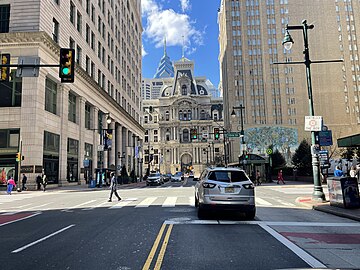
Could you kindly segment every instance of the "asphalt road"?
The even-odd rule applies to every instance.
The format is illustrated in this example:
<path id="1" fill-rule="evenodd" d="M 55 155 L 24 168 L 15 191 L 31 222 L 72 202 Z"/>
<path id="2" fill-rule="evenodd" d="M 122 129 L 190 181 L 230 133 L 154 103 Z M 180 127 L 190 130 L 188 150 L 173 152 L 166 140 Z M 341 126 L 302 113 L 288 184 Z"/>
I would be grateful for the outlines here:
<path id="1" fill-rule="evenodd" d="M 309 191 L 309 187 L 265 185 L 255 189 L 258 201 L 256 220 L 247 222 L 242 215 L 217 214 L 208 216 L 207 220 L 199 220 L 193 202 L 193 181 L 183 183 L 166 183 L 159 187 L 148 187 L 118 190 L 123 201 L 107 203 L 108 190 L 86 191 L 82 190 L 72 191 L 30 192 L 8 196 L 0 194 L 0 229 L 2 233 L 0 244 L 0 258 L 4 269 L 274 269 L 320 267 L 354 267 L 360 264 L 360 227 L 359 223 L 318 212 L 296 204 L 296 197 Z"/>

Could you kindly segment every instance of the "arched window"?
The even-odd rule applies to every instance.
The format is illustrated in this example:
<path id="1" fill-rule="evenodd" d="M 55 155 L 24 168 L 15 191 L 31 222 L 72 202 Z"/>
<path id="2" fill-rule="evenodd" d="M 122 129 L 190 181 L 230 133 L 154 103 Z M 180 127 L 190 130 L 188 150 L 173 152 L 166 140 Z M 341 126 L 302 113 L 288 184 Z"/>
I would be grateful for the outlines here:
<path id="1" fill-rule="evenodd" d="M 200 118 L 201 120 L 205 120 L 206 118 L 206 114 L 204 110 L 201 110 L 200 114 Z"/>
<path id="2" fill-rule="evenodd" d="M 192 119 L 192 111 L 189 109 L 187 113 L 188 115 L 188 120 L 191 121 Z"/>
<path id="3" fill-rule="evenodd" d="M 166 111 L 165 114 L 165 120 L 168 121 L 169 121 L 169 111 Z"/>
<path id="4" fill-rule="evenodd" d="M 183 120 L 183 114 L 182 110 L 179 110 L 179 119 L 180 121 Z"/>
<path id="5" fill-rule="evenodd" d="M 166 134 L 165 135 L 166 141 L 170 141 L 171 135 L 170 129 L 166 129 Z"/>
<path id="6" fill-rule="evenodd" d="M 187 86 L 186 85 L 182 85 L 182 95 L 187 95 Z"/>

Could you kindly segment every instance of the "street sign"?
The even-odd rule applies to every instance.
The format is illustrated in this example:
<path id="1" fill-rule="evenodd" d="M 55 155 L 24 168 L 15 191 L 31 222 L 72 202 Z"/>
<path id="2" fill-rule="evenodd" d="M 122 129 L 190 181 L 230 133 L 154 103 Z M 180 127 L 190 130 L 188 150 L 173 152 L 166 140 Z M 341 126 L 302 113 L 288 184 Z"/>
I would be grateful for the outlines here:
<path id="1" fill-rule="evenodd" d="M 305 131 L 321 131 L 322 129 L 322 116 L 305 116 Z"/>
<path id="2" fill-rule="evenodd" d="M 320 131 L 319 134 L 319 145 L 322 146 L 329 146 L 333 145 L 332 136 L 332 131 L 330 130 L 326 130 L 328 131 Z"/>
<path id="3" fill-rule="evenodd" d="M 266 153 L 269 155 L 271 155 L 273 152 L 271 148 L 267 148 L 269 149 L 266 149 Z"/>
<path id="4" fill-rule="evenodd" d="M 18 64 L 21 65 L 34 65 L 34 67 L 19 67 L 16 71 L 16 77 L 38 77 L 39 75 L 39 71 L 40 57 L 30 56 L 20 56 L 18 59 Z"/>
<path id="5" fill-rule="evenodd" d="M 317 153 L 319 154 L 320 167 L 323 168 L 329 168 L 330 166 L 328 155 L 328 150 L 321 150 Z"/>
<path id="6" fill-rule="evenodd" d="M 97 150 L 100 151 L 104 151 L 104 145 L 98 145 Z"/>
<path id="7" fill-rule="evenodd" d="M 240 132 L 230 132 L 225 135 L 229 138 L 232 137 L 240 137 Z"/>

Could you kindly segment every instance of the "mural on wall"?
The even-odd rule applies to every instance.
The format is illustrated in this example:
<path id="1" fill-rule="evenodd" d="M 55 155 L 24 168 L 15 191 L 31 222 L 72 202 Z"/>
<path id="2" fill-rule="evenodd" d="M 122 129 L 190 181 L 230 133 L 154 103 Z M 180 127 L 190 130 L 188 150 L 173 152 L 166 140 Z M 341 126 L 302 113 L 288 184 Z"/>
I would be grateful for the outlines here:
<path id="1" fill-rule="evenodd" d="M 258 127 L 256 128 L 250 128 L 245 130 L 245 142 L 250 152 L 257 154 L 264 153 L 269 146 L 273 144 L 273 149 L 277 149 L 282 152 L 284 156 L 287 161 L 291 158 L 291 154 L 298 146 L 298 133 L 297 129 L 293 128 L 281 127 Z"/>

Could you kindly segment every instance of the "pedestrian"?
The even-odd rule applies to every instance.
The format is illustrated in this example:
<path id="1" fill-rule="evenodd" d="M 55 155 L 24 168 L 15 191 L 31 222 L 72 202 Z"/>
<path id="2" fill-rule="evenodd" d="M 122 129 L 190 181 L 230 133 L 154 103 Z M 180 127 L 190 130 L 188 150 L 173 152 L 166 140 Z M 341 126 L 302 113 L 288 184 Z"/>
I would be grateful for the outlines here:
<path id="1" fill-rule="evenodd" d="M 24 174 L 23 173 L 22 184 L 22 190 L 27 190 L 26 184 L 27 180 L 27 176 Z"/>
<path id="2" fill-rule="evenodd" d="M 349 173 L 350 177 L 351 177 L 355 178 L 357 173 L 356 168 L 355 166 L 351 166 L 350 172 Z"/>
<path id="3" fill-rule="evenodd" d="M 256 175 L 254 170 L 252 170 L 250 175 L 250 179 L 256 186 Z"/>
<path id="4" fill-rule="evenodd" d="M 337 166 L 336 167 L 334 171 L 334 175 L 335 177 L 339 177 L 343 176 L 343 171 L 339 168 L 341 167 Z"/>
<path id="5" fill-rule="evenodd" d="M 8 179 L 7 184 L 7 192 L 10 196 L 11 194 L 11 193 L 14 187 L 16 187 L 16 184 L 12 176 Z"/>
<path id="6" fill-rule="evenodd" d="M 115 177 L 115 173 L 113 172 L 109 175 L 111 176 L 110 185 L 111 193 L 110 191 L 110 196 L 108 202 L 111 202 L 112 200 L 112 196 L 114 192 L 115 195 L 118 199 L 119 202 L 121 199 L 117 192 L 117 182 Z"/>
<path id="7" fill-rule="evenodd" d="M 40 190 L 41 189 L 41 185 L 42 179 L 41 175 L 38 175 L 36 178 L 37 190 Z"/>
<path id="8" fill-rule="evenodd" d="M 282 170 L 279 170 L 277 178 L 277 184 L 279 184 L 280 180 L 284 185 L 285 183 L 283 177 L 283 175 Z"/>
<path id="9" fill-rule="evenodd" d="M 261 185 L 261 175 L 259 170 L 257 170 L 256 173 L 256 183 L 257 185 Z"/>
<path id="10" fill-rule="evenodd" d="M 42 176 L 42 181 L 43 189 L 44 193 L 46 190 L 47 182 L 48 184 L 47 179 L 45 172 Z"/>

